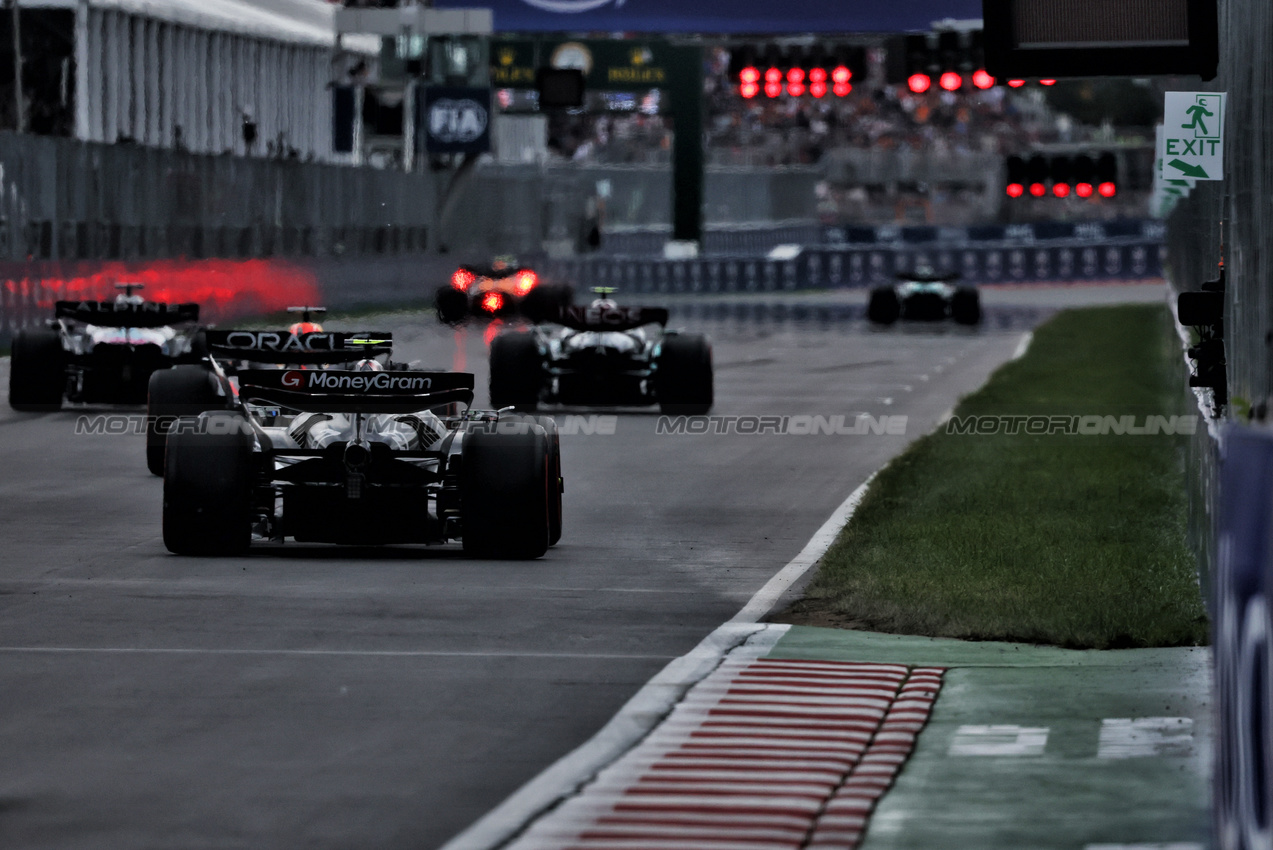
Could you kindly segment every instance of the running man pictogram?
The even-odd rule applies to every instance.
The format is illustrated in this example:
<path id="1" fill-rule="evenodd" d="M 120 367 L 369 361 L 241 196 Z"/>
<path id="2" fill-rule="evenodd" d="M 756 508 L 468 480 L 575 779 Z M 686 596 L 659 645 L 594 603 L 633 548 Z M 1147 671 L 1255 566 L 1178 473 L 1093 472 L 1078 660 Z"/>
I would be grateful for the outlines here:
<path id="1" fill-rule="evenodd" d="M 1191 122 L 1180 126 L 1184 129 L 1200 129 L 1203 136 L 1210 135 L 1206 125 L 1203 121 L 1203 117 L 1211 117 L 1215 114 L 1208 110 L 1201 101 L 1186 109 L 1186 114 L 1191 117 Z"/>

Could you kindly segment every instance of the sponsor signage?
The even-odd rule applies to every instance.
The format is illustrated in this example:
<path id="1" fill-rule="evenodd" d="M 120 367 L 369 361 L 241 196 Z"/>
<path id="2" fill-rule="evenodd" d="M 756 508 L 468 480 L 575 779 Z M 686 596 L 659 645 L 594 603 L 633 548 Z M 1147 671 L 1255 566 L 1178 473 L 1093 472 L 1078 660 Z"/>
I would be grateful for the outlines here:
<path id="1" fill-rule="evenodd" d="M 669 316 L 667 309 L 616 305 L 602 306 L 572 306 L 564 308 L 561 315 L 561 324 L 580 330 L 611 330 L 616 331 L 629 329 L 652 323 L 666 324 Z"/>
<path id="2" fill-rule="evenodd" d="M 419 124 L 416 137 L 423 142 L 424 150 L 432 154 L 458 153 L 467 154 L 487 153 L 491 145 L 490 121 L 491 107 L 490 90 L 485 88 L 430 86 L 418 90 L 419 106 L 416 112 Z"/>
<path id="3" fill-rule="evenodd" d="M 316 332 L 296 334 L 285 331 L 229 330 L 207 332 L 207 342 L 210 347 L 230 352 L 243 351 L 255 351 L 275 353 L 339 353 L 354 356 L 372 353 L 371 348 L 381 352 L 392 343 L 392 334 L 382 333 Z"/>
<path id="4" fill-rule="evenodd" d="M 481 6 L 493 10 L 495 31 L 513 32 L 744 33 L 819 33 L 928 31 L 935 20 L 982 18 L 982 0 L 911 0 L 905 3 L 846 2 L 842 0 L 804 0 L 795 15 L 791 6 L 766 0 L 699 0 L 690 4 L 681 0 L 487 0 Z M 435 8 L 462 8 L 472 4 L 472 0 L 435 0 Z"/>
<path id="5" fill-rule="evenodd" d="M 187 303 L 143 302 L 139 304 L 119 301 L 56 301 L 55 306 L 55 317 L 81 322 L 122 326 L 125 321 L 132 327 L 155 327 L 170 323 L 197 321 L 199 314 L 199 304 Z"/>
<path id="6" fill-rule="evenodd" d="M 584 74 L 586 88 L 592 90 L 637 90 L 664 87 L 670 82 L 667 45 L 657 40 L 594 40 L 545 38 L 541 39 L 498 39 L 492 42 L 490 75 L 492 86 L 499 88 L 535 88 L 536 69 L 541 67 L 578 70 Z"/>
<path id="7" fill-rule="evenodd" d="M 301 369 L 283 370 L 251 370 L 239 374 L 240 385 L 268 391 L 275 390 L 297 393 L 334 394 L 346 396 L 369 395 L 421 395 L 452 390 L 473 390 L 474 377 L 467 373 L 388 371 L 360 371 Z"/>

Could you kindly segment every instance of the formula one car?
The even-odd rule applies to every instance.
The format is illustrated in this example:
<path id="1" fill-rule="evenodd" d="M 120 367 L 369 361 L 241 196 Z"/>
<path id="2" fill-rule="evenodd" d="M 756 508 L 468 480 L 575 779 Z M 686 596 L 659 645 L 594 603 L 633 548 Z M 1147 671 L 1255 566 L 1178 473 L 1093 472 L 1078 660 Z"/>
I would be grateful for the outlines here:
<path id="1" fill-rule="evenodd" d="M 956 272 L 942 274 L 925 267 L 920 267 L 911 273 L 898 273 L 896 285 L 875 287 L 871 292 L 867 311 L 870 322 L 886 325 L 891 324 L 900 318 L 932 321 L 951 318 L 959 324 L 976 325 L 981 321 L 979 294 L 975 287 L 953 285 L 960 275 Z"/>
<path id="2" fill-rule="evenodd" d="M 145 402 L 149 378 L 155 371 L 198 359 L 203 353 L 202 331 L 198 325 L 199 306 L 192 303 L 175 304 L 147 301 L 135 293 L 143 284 L 121 283 L 115 286 L 122 292 L 112 301 L 57 301 L 54 317 L 46 327 L 20 330 L 13 342 L 8 402 L 16 410 L 57 410 L 65 400 L 76 403 L 110 403 L 133 404 Z"/>
<path id="3" fill-rule="evenodd" d="M 443 323 L 455 325 L 472 318 L 492 319 L 520 316 L 536 321 L 551 317 L 563 306 L 569 305 L 573 300 L 573 290 L 569 286 L 544 284 L 534 270 L 507 260 L 497 260 L 489 266 L 462 265 L 452 275 L 450 285 L 439 288 L 435 297 L 436 314 Z"/>
<path id="4" fill-rule="evenodd" d="M 475 378 L 465 373 L 386 370 L 371 359 L 351 370 L 283 369 L 239 371 L 233 406 L 177 420 L 168 435 L 164 478 L 163 539 L 168 550 L 182 555 L 239 555 L 256 539 L 360 545 L 391 544 L 439 544 L 460 539 L 466 555 L 526 559 L 540 557 L 561 535 L 561 484 L 558 435 L 552 420 L 470 409 Z"/>
<path id="5" fill-rule="evenodd" d="M 541 402 L 575 405 L 659 405 L 661 412 L 704 415 L 713 405 L 713 377 L 711 345 L 704 336 L 666 329 L 668 310 L 660 308 L 621 306 L 609 298 L 612 288 L 596 288 L 601 297 L 588 306 L 568 306 L 559 311 L 553 323 L 541 323 L 525 331 L 504 332 L 491 341 L 489 394 L 493 406 L 532 410 Z"/>
<path id="6" fill-rule="evenodd" d="M 303 313 L 303 319 L 284 330 L 210 330 L 205 332 L 207 357 L 198 362 L 153 372 L 150 378 L 147 400 L 147 468 L 155 475 L 163 475 L 167 432 L 179 416 L 193 416 L 206 411 L 230 409 L 234 402 L 235 385 L 232 379 L 240 370 L 261 367 L 313 369 L 342 364 L 348 365 L 366 359 L 377 359 L 388 369 L 406 369 L 405 365 L 391 363 L 392 335 L 384 332 L 327 332 L 311 318 L 313 314 L 326 312 L 323 307 L 294 307 L 289 312 Z"/>

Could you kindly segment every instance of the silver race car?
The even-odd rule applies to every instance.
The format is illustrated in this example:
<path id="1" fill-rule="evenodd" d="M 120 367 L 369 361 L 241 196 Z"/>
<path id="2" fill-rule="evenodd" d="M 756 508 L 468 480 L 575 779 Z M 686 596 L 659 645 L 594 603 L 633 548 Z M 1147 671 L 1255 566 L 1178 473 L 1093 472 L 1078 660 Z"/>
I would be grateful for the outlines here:
<path id="1" fill-rule="evenodd" d="M 148 381 L 153 373 L 180 363 L 197 361 L 204 354 L 198 304 L 152 302 L 135 293 L 143 284 L 121 283 L 115 286 L 122 292 L 112 301 L 57 301 L 53 320 L 45 327 L 20 330 L 13 341 L 9 391 L 10 406 L 18 410 L 56 410 L 65 400 L 75 403 L 107 403 L 136 404 L 146 402 Z"/>
<path id="2" fill-rule="evenodd" d="M 639 406 L 657 404 L 664 413 L 705 414 L 713 405 L 712 347 L 703 335 L 666 329 L 669 316 L 667 309 L 619 305 L 609 297 L 614 290 L 598 287 L 599 298 L 588 305 L 562 307 L 552 322 L 539 323 L 526 330 L 508 331 L 493 338 L 490 353 L 490 395 L 492 406 L 532 410 L 539 404 Z"/>
<path id="3" fill-rule="evenodd" d="M 465 553 L 478 557 L 539 558 L 561 535 L 561 485 L 559 443 L 553 421 L 516 414 L 472 410 L 473 376 L 465 373 L 389 370 L 370 358 L 351 369 L 279 369 L 239 371 L 232 406 L 177 420 L 168 432 L 164 476 L 163 539 L 170 552 L 186 555 L 237 555 L 246 551 L 253 539 L 342 544 L 438 544 L 460 539 Z"/>
<path id="4" fill-rule="evenodd" d="M 978 290 L 971 286 L 959 286 L 955 283 L 960 277 L 959 272 L 938 273 L 928 267 L 919 267 L 913 272 L 897 273 L 897 282 L 893 285 L 876 287 L 871 291 L 867 312 L 869 320 L 875 324 L 890 325 L 899 319 L 937 321 L 949 318 L 960 324 L 975 325 L 981 321 L 981 310 Z"/>

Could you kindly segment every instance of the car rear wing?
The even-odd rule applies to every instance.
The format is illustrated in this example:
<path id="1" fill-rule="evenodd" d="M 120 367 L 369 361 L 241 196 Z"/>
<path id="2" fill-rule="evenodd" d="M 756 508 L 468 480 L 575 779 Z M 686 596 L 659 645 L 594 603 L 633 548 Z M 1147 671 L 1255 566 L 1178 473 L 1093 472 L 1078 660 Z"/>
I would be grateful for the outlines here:
<path id="1" fill-rule="evenodd" d="M 664 308 L 640 307 L 614 305 L 605 307 L 576 305 L 561 307 L 560 313 L 550 320 L 572 329 L 582 331 L 625 331 L 649 324 L 657 324 L 665 326 L 669 320 L 669 311 Z"/>
<path id="2" fill-rule="evenodd" d="M 283 330 L 211 330 L 206 332 L 208 351 L 219 359 L 239 360 L 257 363 L 282 363 L 300 365 L 321 365 L 349 362 L 392 353 L 392 334 L 377 332 L 330 332 L 324 331 L 296 334 Z"/>
<path id="3" fill-rule="evenodd" d="M 140 304 L 111 301 L 56 301 L 54 318 L 105 327 L 138 328 L 156 328 L 197 322 L 199 317 L 199 305 L 195 303 L 144 302 Z"/>
<path id="4" fill-rule="evenodd" d="M 933 283 L 944 282 L 948 282 L 960 279 L 962 275 L 959 271 L 954 271 L 942 273 L 934 272 L 924 272 L 897 272 L 895 276 L 897 280 L 904 282 Z"/>
<path id="5" fill-rule="evenodd" d="M 472 373 L 408 371 L 363 371 L 288 369 L 246 370 L 239 374 L 239 397 L 250 402 L 272 404 L 298 411 L 322 413 L 375 413 L 402 414 L 459 402 L 472 406 L 475 381 Z"/>

